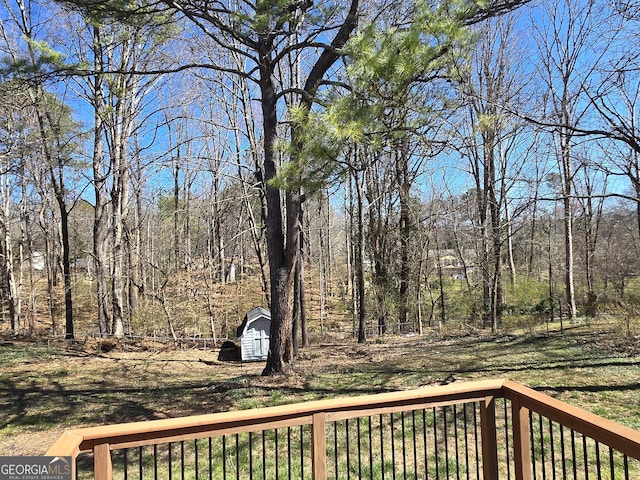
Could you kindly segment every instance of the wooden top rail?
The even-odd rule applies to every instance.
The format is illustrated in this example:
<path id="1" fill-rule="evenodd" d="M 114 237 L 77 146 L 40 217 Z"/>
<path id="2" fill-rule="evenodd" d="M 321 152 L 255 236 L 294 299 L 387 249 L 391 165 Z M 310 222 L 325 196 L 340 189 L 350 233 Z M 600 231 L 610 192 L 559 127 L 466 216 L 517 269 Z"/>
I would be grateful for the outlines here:
<path id="1" fill-rule="evenodd" d="M 205 434 L 218 435 L 285 426 L 312 424 L 314 414 L 321 413 L 337 415 L 344 418 L 360 416 L 364 412 L 401 409 L 408 406 L 432 404 L 439 402 L 452 403 L 484 398 L 488 396 L 502 396 L 501 390 L 504 380 L 481 380 L 405 391 L 314 401 L 278 406 L 177 418 L 82 428 L 65 432 L 47 452 L 47 455 L 68 456 L 76 457 L 79 452 L 89 451 L 95 446 L 101 444 L 109 444 L 111 449 L 166 442 L 184 439 L 201 437 Z"/>
<path id="2" fill-rule="evenodd" d="M 504 396 L 511 401 L 518 400 L 522 406 L 538 413 L 550 419 L 611 447 L 632 458 L 640 459 L 640 432 L 616 423 L 577 407 L 569 405 L 561 401 L 514 382 L 507 380 L 503 383 Z"/>

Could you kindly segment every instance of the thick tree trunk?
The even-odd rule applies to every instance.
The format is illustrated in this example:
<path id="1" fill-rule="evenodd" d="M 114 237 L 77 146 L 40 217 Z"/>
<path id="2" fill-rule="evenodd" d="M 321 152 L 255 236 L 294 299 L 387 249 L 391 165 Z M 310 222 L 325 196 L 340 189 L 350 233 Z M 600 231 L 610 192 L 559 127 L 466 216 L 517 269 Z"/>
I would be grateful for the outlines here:
<path id="1" fill-rule="evenodd" d="M 270 48 L 261 57 L 261 83 L 264 138 L 264 187 L 266 191 L 267 215 L 265 219 L 267 246 L 270 270 L 271 314 L 270 344 L 267 362 L 262 374 L 266 376 L 284 374 L 291 355 L 291 339 L 293 268 L 288 268 L 286 260 L 292 263 L 292 259 L 285 259 L 285 241 L 283 227 L 283 217 L 280 190 L 269 182 L 275 178 L 277 173 L 275 144 L 277 137 L 277 103 L 272 76 L 273 70 L 269 56 Z M 287 207 L 295 207 L 291 192 L 286 198 Z M 297 237 L 297 232 L 288 232 L 288 237 L 293 238 Z M 286 211 L 289 216 L 297 213 L 293 211 Z"/>

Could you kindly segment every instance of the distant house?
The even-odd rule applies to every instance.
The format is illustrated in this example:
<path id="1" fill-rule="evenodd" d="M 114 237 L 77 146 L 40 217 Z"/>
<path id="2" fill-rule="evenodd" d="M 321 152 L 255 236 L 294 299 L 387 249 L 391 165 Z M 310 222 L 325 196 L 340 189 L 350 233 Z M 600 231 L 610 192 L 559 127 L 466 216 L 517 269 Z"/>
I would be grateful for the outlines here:
<path id="1" fill-rule="evenodd" d="M 466 275 L 474 269 L 474 265 L 475 253 L 469 250 L 461 253 L 457 250 L 449 249 L 443 249 L 439 250 L 429 250 L 428 257 L 430 259 L 433 275 L 436 275 L 439 268 L 441 268 L 443 276 L 449 277 L 455 280 L 464 280 Z"/>
<path id="2" fill-rule="evenodd" d="M 91 259 L 88 257 L 82 257 L 80 258 L 76 258 L 76 259 L 72 261 L 72 267 L 77 270 L 83 270 L 88 271 L 91 267 Z"/>
<path id="3" fill-rule="evenodd" d="M 45 268 L 45 258 L 44 253 L 40 252 L 33 252 L 31 256 L 31 262 L 34 270 L 37 271 L 43 271 Z"/>
<path id="4" fill-rule="evenodd" d="M 240 343 L 241 357 L 241 361 L 258 361 L 267 359 L 269 348 L 269 340 L 271 319 L 271 315 L 269 311 L 261 307 L 255 307 L 246 314 L 242 323 L 237 330 L 237 336 Z"/>

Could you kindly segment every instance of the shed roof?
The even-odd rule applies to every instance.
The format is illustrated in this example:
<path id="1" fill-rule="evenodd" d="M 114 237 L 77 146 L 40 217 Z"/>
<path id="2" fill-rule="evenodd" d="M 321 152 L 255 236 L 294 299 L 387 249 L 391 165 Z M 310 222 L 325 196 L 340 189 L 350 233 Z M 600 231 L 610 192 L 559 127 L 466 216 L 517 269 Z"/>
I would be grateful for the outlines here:
<path id="1" fill-rule="evenodd" d="M 247 327 L 254 321 L 259 318 L 266 318 L 271 319 L 270 311 L 262 307 L 255 307 L 247 312 L 241 325 L 237 329 L 236 334 L 238 338 L 241 337 Z"/>

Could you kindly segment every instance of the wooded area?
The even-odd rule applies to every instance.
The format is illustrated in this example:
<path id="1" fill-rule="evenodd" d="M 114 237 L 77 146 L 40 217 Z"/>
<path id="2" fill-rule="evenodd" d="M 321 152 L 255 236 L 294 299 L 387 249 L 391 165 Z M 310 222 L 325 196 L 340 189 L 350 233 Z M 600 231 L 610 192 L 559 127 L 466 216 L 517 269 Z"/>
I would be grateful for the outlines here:
<path id="1" fill-rule="evenodd" d="M 44 321 L 51 333 L 73 338 L 79 322 L 102 336 L 144 334 L 230 336 L 244 312 L 255 305 L 270 306 L 273 320 L 267 374 L 283 372 L 313 331 L 345 327 L 362 343 L 371 332 L 420 332 L 427 326 L 451 324 L 498 329 L 527 315 L 593 315 L 606 310 L 636 316 L 640 237 L 639 29 L 638 5 L 602 0 L 543 0 L 522 2 L 321 2 L 274 0 L 247 2 L 78 0 L 54 2 L 3 0 L 0 9 L 0 97 L 0 293 L 2 330 L 33 334 Z M 79 309 L 78 298 L 92 298 Z"/>

